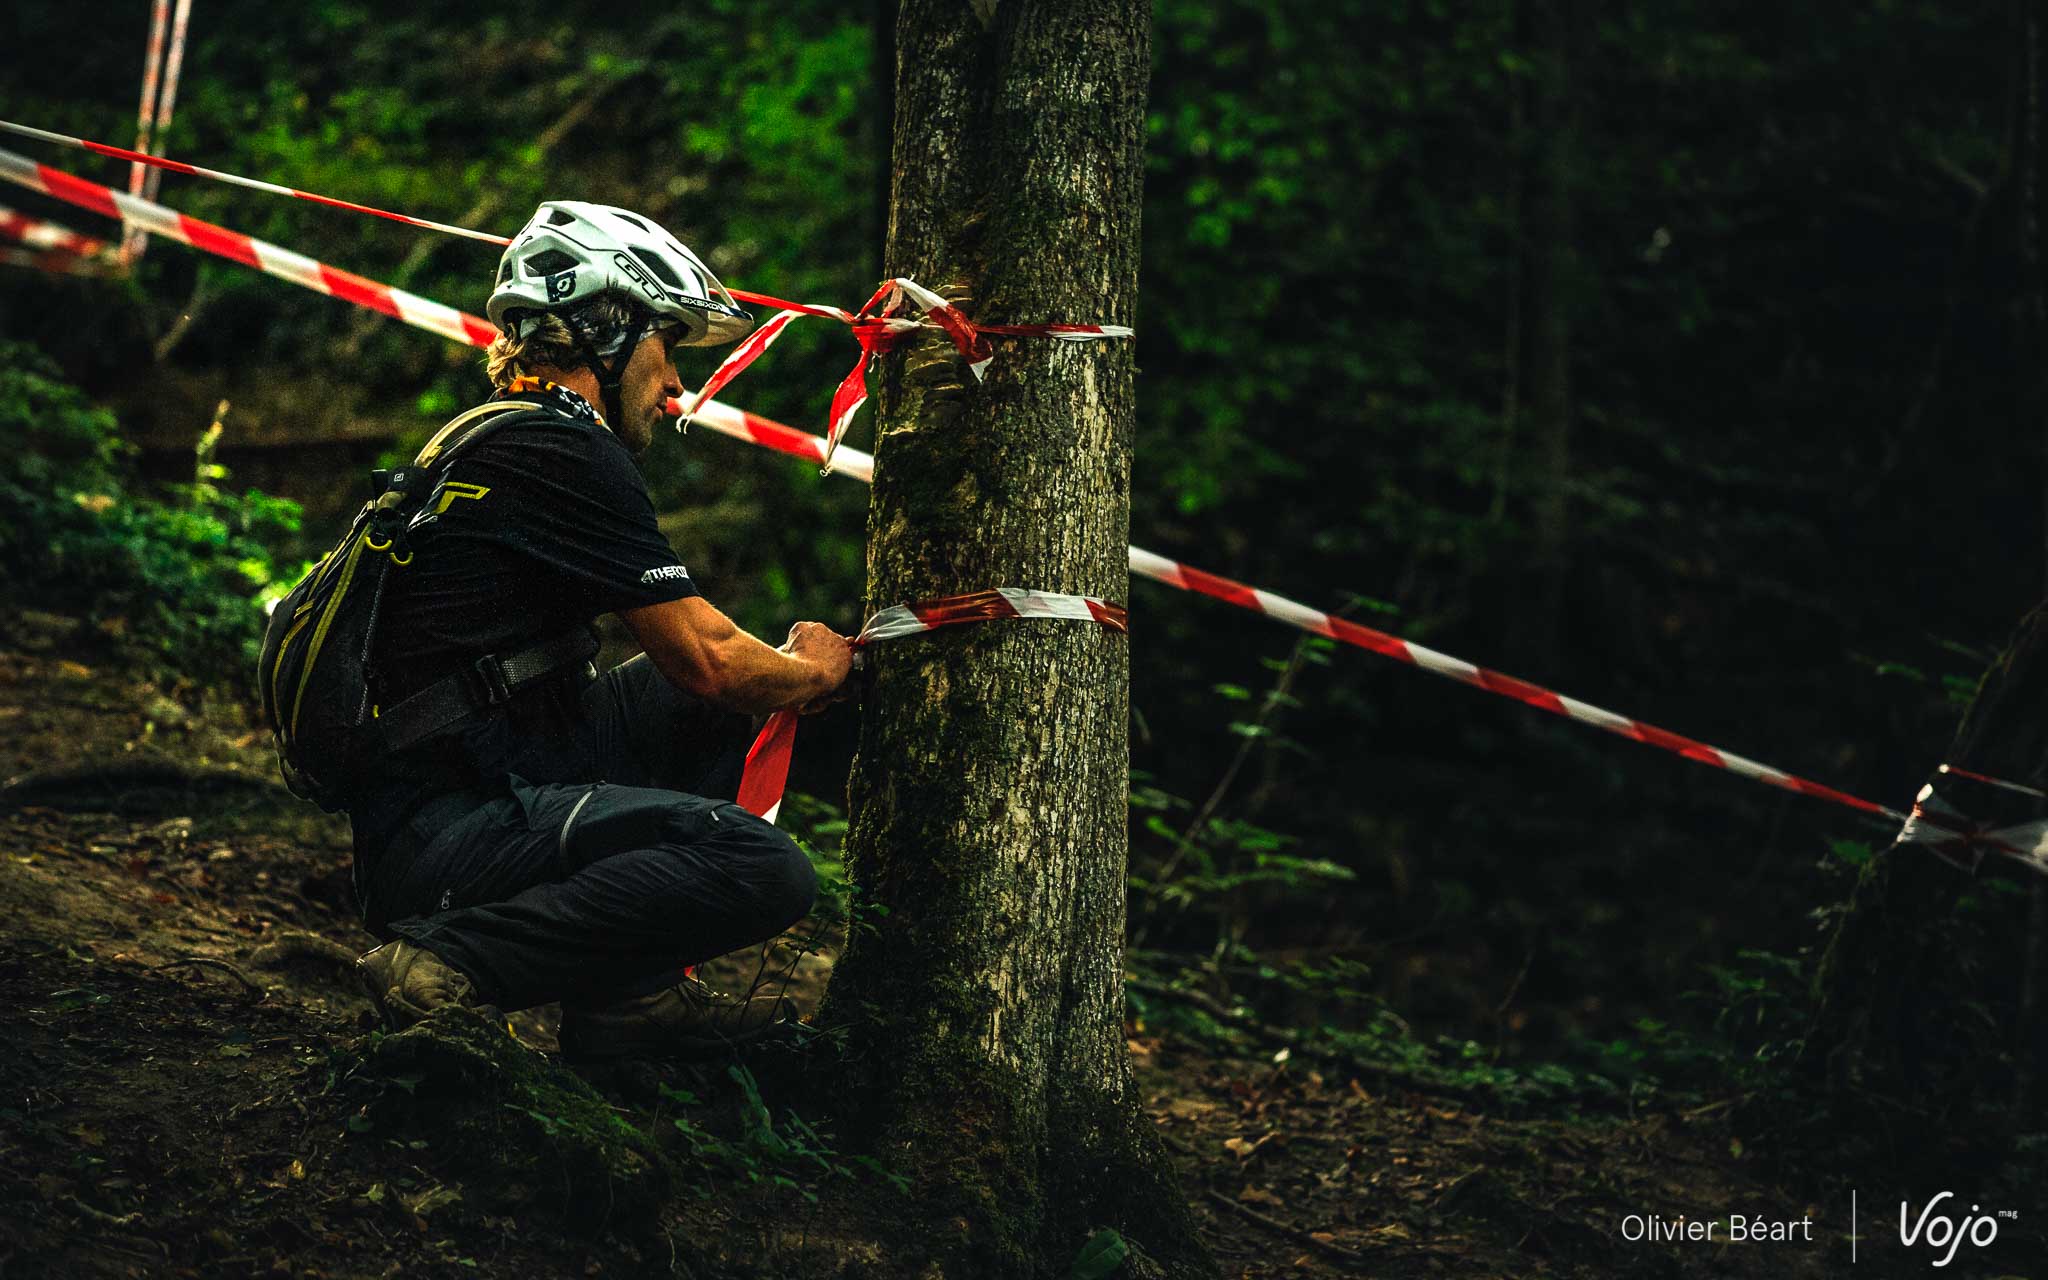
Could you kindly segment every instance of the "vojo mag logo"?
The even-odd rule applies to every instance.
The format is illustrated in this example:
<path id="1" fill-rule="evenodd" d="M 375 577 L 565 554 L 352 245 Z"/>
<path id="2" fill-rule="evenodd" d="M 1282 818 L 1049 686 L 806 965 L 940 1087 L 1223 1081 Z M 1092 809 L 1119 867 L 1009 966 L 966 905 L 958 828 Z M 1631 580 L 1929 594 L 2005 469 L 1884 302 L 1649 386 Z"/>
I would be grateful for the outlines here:
<path id="1" fill-rule="evenodd" d="M 1960 1202 L 1952 1203 L 1955 1193 L 1944 1190 L 1927 1202 L 1914 1217 L 1909 1200 L 1901 1200 L 1899 1221 L 1900 1243 L 1910 1249 L 1924 1248 L 1939 1256 L 1932 1257 L 1931 1267 L 1947 1267 L 1965 1243 L 1976 1249 L 1986 1248 L 1997 1239 L 2000 1219 L 2017 1220 L 2017 1210 L 2004 1209 L 1991 1213 L 1981 1212 L 1978 1205 L 1970 1204 L 1968 1213 L 1958 1218 L 1950 1215 L 1960 1209 Z"/>

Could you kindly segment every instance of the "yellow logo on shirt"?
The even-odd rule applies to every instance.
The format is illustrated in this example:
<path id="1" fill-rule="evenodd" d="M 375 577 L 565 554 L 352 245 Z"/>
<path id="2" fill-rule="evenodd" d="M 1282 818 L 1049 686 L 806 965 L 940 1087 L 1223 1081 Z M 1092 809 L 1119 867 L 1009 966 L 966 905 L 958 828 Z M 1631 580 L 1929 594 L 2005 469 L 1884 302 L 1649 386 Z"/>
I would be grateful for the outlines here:
<path id="1" fill-rule="evenodd" d="M 466 482 L 447 481 L 441 487 L 440 498 L 434 510 L 436 515 L 445 513 L 454 500 L 458 498 L 481 500 L 490 492 L 490 487 Z"/>

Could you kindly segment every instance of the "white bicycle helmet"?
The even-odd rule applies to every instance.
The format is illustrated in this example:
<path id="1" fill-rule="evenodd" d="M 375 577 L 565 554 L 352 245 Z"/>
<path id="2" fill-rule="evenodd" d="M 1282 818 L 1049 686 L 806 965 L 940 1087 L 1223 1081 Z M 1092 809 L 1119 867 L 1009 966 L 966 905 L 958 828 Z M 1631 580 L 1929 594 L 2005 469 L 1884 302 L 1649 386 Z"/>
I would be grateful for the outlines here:
<path id="1" fill-rule="evenodd" d="M 486 314 L 501 330 L 515 335 L 521 311 L 561 312 L 575 309 L 609 292 L 639 301 L 655 318 L 649 329 L 677 321 L 689 327 L 681 345 L 720 345 L 744 337 L 754 322 L 692 251 L 655 223 L 625 209 L 579 201 L 544 201 L 502 255 Z"/>

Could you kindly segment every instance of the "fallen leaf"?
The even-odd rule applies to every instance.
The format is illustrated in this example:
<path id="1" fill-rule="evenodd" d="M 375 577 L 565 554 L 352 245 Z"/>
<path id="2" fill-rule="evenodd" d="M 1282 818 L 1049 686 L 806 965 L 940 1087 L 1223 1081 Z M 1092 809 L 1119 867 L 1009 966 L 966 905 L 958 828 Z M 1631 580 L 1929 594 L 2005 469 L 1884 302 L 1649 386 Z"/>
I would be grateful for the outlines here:
<path id="1" fill-rule="evenodd" d="M 1309 1238 L 1323 1244 L 1335 1244 L 1335 1237 L 1333 1233 L 1326 1231 L 1309 1232 Z"/>
<path id="2" fill-rule="evenodd" d="M 422 1218 L 447 1204 L 460 1202 L 463 1198 L 460 1191 L 444 1186 L 437 1186 L 403 1198 L 404 1206 L 415 1215 Z"/>
<path id="3" fill-rule="evenodd" d="M 288 1168 L 288 1176 L 293 1180 L 303 1180 L 306 1176 L 306 1169 L 302 1160 L 294 1157 Z"/>
<path id="4" fill-rule="evenodd" d="M 1275 1131 L 1270 1131 L 1254 1141 L 1248 1141 L 1241 1137 L 1226 1140 L 1223 1145 L 1242 1160 L 1247 1160 L 1260 1149 L 1277 1136 Z"/>
<path id="5" fill-rule="evenodd" d="M 1239 1194 L 1238 1199 L 1246 1203 L 1277 1206 L 1283 1203 L 1280 1197 L 1270 1191 L 1260 1187 L 1248 1187 Z"/>

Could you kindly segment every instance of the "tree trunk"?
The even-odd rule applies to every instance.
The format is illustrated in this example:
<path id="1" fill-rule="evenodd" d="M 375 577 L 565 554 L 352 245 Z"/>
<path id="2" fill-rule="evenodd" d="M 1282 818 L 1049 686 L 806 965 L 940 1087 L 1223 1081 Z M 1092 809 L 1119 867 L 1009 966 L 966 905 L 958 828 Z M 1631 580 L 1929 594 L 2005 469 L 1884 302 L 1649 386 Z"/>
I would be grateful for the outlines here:
<path id="1" fill-rule="evenodd" d="M 2013 989 L 2020 933 L 2014 920 L 1983 916 L 1963 921 L 1956 912 L 1973 879 L 1919 846 L 1895 846 L 1867 864 L 1815 976 L 1818 1013 L 1807 1037 L 1803 1063 L 1837 1082 L 1894 1097 L 1925 1100 L 1994 1087 L 1986 1072 L 1995 1054 L 2012 1046 L 2016 1086 L 2038 1069 L 2038 1046 L 2019 1045 Z M 1986 673 L 1943 762 L 2035 788 L 2048 786 L 2048 722 L 2039 713 L 2048 695 L 2048 604 L 2025 618 L 1999 660 Z M 1993 854 L 1982 873 L 2015 874 Z M 1986 1031 L 2006 1044 L 1985 1043 Z"/>
<path id="2" fill-rule="evenodd" d="M 819 1021 L 845 1030 L 842 1080 L 857 1103 L 849 1120 L 917 1184 L 922 1224 L 912 1238 L 884 1242 L 895 1274 L 1063 1275 L 1092 1231 L 1113 1227 L 1134 1247 L 1134 1274 L 1213 1275 L 1171 1168 L 1136 1097 L 1124 1036 L 1123 968 L 1128 762 L 1128 639 L 1091 623 L 1015 620 L 947 630 L 871 650 L 860 743 L 850 782 L 848 860 L 859 914 Z M 900 17 L 888 270 L 936 288 L 986 322 L 1134 320 L 1150 14 L 1142 0 L 907 0 Z M 870 607 L 1003 585 L 1126 598 L 1134 359 L 1130 344 L 1008 339 L 978 385 L 945 339 L 928 333 L 885 362 L 878 397 L 877 467 L 867 534 Z"/>

